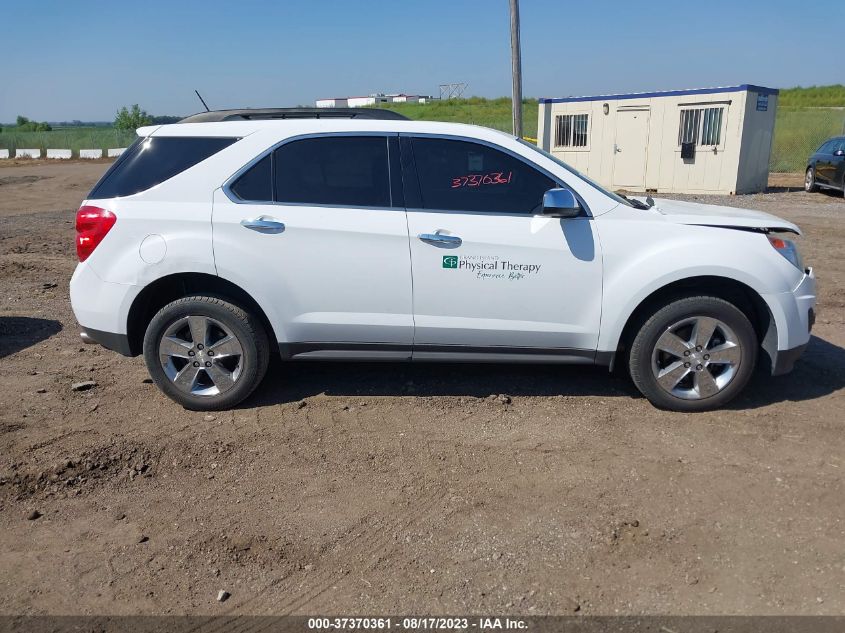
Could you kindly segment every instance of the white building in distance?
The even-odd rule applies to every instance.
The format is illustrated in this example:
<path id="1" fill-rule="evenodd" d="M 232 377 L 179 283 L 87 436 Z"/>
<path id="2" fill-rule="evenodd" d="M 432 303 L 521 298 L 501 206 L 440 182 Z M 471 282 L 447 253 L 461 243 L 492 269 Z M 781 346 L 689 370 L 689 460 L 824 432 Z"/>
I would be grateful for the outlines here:
<path id="1" fill-rule="evenodd" d="M 363 107 L 394 103 L 426 103 L 434 98 L 426 95 L 408 95 L 403 93 L 391 94 L 385 94 L 380 93 L 367 96 L 354 96 L 318 99 L 314 102 L 317 108 Z"/>

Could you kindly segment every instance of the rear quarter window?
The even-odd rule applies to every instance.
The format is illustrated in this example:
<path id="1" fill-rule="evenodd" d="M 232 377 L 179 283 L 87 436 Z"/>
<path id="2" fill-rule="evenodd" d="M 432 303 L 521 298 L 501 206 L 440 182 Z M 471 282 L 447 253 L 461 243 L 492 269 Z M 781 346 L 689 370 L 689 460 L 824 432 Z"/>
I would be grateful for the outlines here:
<path id="1" fill-rule="evenodd" d="M 89 194 L 88 199 L 103 199 L 129 196 L 149 189 L 171 178 L 215 154 L 238 140 L 237 138 L 203 137 L 150 137 L 138 140 L 130 146 L 102 177 Z"/>

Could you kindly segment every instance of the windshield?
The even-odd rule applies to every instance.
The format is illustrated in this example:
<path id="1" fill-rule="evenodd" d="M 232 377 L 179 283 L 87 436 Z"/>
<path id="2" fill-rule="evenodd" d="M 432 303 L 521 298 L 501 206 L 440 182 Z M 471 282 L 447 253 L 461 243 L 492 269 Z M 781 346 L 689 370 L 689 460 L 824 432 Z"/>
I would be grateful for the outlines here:
<path id="1" fill-rule="evenodd" d="M 568 171 L 615 201 L 621 204 L 636 208 L 636 205 L 629 200 L 613 192 L 607 190 L 600 185 L 550 153 L 527 141 L 520 138 L 516 138 L 517 141 L 548 158 Z"/>

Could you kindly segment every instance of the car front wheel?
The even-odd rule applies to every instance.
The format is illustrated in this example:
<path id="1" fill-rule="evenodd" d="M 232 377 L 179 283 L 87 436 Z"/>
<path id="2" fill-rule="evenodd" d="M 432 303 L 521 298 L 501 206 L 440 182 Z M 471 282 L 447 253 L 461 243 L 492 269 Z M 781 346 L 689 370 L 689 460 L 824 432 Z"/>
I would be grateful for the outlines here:
<path id="1" fill-rule="evenodd" d="M 752 375 L 757 359 L 758 341 L 753 327 L 745 314 L 732 304 L 719 298 L 700 296 L 676 300 L 656 312 L 642 325 L 631 346 L 629 358 L 629 370 L 635 385 L 655 406 L 671 410 L 690 412 L 716 409 L 726 404 L 743 389 Z"/>
<path id="2" fill-rule="evenodd" d="M 809 167 L 805 174 L 805 180 L 804 187 L 806 192 L 815 192 L 819 189 L 815 181 L 814 167 Z"/>
<path id="3" fill-rule="evenodd" d="M 259 320 L 238 306 L 218 298 L 206 296 L 189 296 L 172 302 L 165 306 L 154 316 L 146 330 L 143 348 L 145 361 L 153 381 L 171 399 L 190 410 L 219 410 L 233 407 L 250 395 L 265 376 L 269 360 L 269 351 L 266 333 Z"/>

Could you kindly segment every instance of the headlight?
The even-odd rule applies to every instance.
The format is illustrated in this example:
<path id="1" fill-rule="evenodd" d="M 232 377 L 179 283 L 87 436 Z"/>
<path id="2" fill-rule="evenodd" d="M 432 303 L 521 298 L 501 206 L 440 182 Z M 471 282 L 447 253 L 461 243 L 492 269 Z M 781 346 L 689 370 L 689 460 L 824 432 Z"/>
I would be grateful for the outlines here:
<path id="1" fill-rule="evenodd" d="M 804 270 L 803 261 L 796 245 L 793 241 L 769 235 L 768 240 L 774 249 L 798 269 L 803 272 Z"/>

